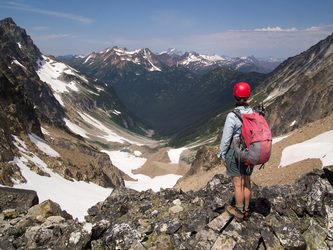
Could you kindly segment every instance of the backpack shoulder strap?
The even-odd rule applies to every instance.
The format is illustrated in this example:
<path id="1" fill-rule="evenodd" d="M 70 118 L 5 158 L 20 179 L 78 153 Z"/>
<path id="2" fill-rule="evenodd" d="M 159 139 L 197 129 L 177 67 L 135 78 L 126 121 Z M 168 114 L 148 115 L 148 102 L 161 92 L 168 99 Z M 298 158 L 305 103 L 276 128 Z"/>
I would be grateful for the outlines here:
<path id="1" fill-rule="evenodd" d="M 240 111 L 237 109 L 235 109 L 231 112 L 233 113 L 239 118 L 242 123 L 243 123 L 242 115 Z"/>

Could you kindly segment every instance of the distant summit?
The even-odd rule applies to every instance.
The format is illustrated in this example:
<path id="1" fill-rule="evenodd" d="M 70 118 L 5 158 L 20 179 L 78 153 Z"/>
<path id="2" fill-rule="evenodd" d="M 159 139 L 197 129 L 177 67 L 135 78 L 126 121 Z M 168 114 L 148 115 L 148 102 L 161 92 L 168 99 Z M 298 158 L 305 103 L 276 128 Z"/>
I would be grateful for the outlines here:
<path id="1" fill-rule="evenodd" d="M 159 53 L 153 53 L 147 48 L 143 48 L 131 51 L 124 48 L 119 48 L 115 46 L 96 53 L 92 53 L 86 56 L 78 55 L 72 55 L 58 56 L 57 58 L 61 60 L 76 60 L 76 62 L 67 62 L 77 64 L 88 63 L 93 67 L 96 65 L 100 66 L 103 62 L 107 64 L 112 65 L 119 69 L 123 69 L 124 67 L 131 68 L 138 74 L 142 74 L 142 70 L 150 72 L 151 71 L 159 71 L 163 68 L 177 66 L 182 66 L 188 69 L 193 73 L 201 75 L 206 73 L 218 67 L 230 67 L 235 70 L 243 72 L 249 72 L 268 73 L 275 69 L 284 59 L 280 59 L 271 57 L 258 59 L 253 56 L 238 57 L 234 58 L 227 56 L 221 56 L 216 54 L 210 55 L 206 55 L 195 52 L 186 52 L 184 53 L 174 48 L 171 48 L 166 51 Z"/>
<path id="2" fill-rule="evenodd" d="M 173 56 L 179 56 L 183 55 L 183 52 L 178 50 L 174 48 L 171 48 L 166 51 L 164 51 L 158 54 L 161 54 L 159 55 L 166 54 Z"/>

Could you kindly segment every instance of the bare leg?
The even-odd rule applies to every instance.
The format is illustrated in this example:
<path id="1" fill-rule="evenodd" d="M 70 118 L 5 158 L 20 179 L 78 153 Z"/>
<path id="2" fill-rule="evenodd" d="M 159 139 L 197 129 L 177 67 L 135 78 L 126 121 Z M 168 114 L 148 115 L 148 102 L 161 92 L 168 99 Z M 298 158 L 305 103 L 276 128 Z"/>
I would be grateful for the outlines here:
<path id="1" fill-rule="evenodd" d="M 243 178 L 244 198 L 244 203 L 248 205 L 250 204 L 251 194 L 250 177 L 251 176 L 243 175 L 242 178 Z"/>
<path id="2" fill-rule="evenodd" d="M 244 186 L 243 188 L 244 180 L 243 181 L 242 176 L 238 177 L 233 177 L 233 181 L 235 189 L 235 198 L 236 206 L 239 207 L 243 207 L 244 205 Z"/>

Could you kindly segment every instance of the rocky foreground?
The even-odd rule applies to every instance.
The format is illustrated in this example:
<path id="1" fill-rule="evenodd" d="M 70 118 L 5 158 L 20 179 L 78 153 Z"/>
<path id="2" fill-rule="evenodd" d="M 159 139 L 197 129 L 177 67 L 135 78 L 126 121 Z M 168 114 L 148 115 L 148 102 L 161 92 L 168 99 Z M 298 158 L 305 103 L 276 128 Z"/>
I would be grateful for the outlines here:
<path id="1" fill-rule="evenodd" d="M 233 201 L 233 186 L 230 178 L 223 175 L 217 175 L 209 181 L 205 187 L 196 192 L 190 191 L 185 193 L 179 189 L 166 189 L 156 193 L 150 190 L 143 192 L 139 192 L 122 187 L 115 189 L 107 199 L 90 208 L 85 223 L 75 220 L 57 204 L 49 200 L 39 204 L 37 195 L 34 191 L 18 190 L 7 188 L 1 188 L 0 193 L 1 212 L 0 219 L 0 249 L 151 249 L 333 249 L 333 166 L 320 170 L 316 169 L 298 179 L 294 185 L 281 185 L 269 187 L 261 187 L 253 184 L 253 195 L 251 205 L 251 216 L 248 221 L 237 223 L 226 211 L 226 206 Z"/>

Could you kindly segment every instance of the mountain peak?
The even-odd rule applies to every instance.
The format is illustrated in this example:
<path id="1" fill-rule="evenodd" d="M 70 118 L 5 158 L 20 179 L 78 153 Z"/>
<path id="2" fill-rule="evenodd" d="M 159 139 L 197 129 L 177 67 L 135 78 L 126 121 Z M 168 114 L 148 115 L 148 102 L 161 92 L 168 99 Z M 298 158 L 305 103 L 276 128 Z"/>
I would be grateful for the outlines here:
<path id="1" fill-rule="evenodd" d="M 5 26 L 5 24 L 10 25 L 16 25 L 16 24 L 11 17 L 7 17 L 9 18 L 6 18 L 0 21 L 0 23 L 4 24 Z"/>
<path id="2" fill-rule="evenodd" d="M 162 51 L 164 52 L 159 53 L 159 55 L 166 54 L 170 55 L 171 56 L 182 56 L 183 54 L 183 52 L 178 50 L 175 48 L 170 48 L 166 51 Z"/>

